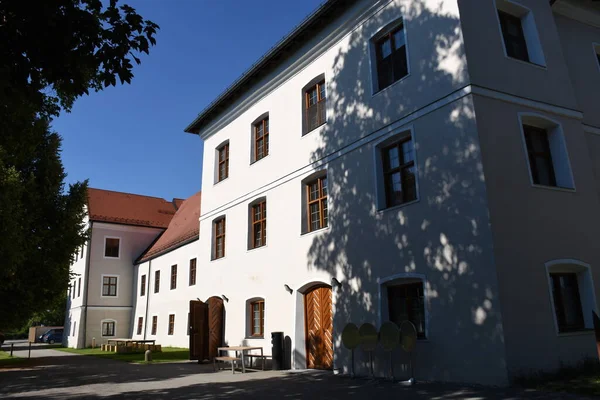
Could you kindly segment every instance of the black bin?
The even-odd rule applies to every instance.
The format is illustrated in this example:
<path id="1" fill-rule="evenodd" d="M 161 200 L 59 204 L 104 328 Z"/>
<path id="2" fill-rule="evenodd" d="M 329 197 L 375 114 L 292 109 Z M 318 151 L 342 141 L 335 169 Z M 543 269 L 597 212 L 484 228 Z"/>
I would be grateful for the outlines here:
<path id="1" fill-rule="evenodd" d="M 284 370 L 284 332 L 271 332 L 272 342 L 272 370 Z"/>

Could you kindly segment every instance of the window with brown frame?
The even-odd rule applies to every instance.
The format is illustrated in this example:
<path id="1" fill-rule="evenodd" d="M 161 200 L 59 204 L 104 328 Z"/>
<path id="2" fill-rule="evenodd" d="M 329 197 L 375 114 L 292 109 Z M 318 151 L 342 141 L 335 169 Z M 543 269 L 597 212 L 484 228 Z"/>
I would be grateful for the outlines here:
<path id="1" fill-rule="evenodd" d="M 559 332 L 571 332 L 585 329 L 584 323 L 583 312 L 578 283 L 578 278 L 576 273 L 551 273 L 550 276 L 552 284 L 552 291 L 555 311 Z"/>
<path id="2" fill-rule="evenodd" d="M 250 303 L 251 321 L 251 335 L 257 337 L 264 337 L 264 300 L 258 300 Z"/>
<path id="3" fill-rule="evenodd" d="M 322 176 L 310 182 L 306 183 L 307 212 L 308 224 L 308 233 L 328 226 L 327 186 L 327 176 Z"/>
<path id="4" fill-rule="evenodd" d="M 225 242 L 226 226 L 226 222 L 225 217 L 223 217 L 213 222 L 214 240 L 213 259 L 217 259 L 221 258 L 225 256 Z"/>
<path id="5" fill-rule="evenodd" d="M 78 284 L 77 293 L 77 297 L 80 297 L 81 295 L 81 278 L 78 278 Z"/>
<path id="6" fill-rule="evenodd" d="M 217 149 L 218 157 L 218 171 L 217 182 L 220 182 L 228 177 L 229 169 L 229 142 Z"/>
<path id="7" fill-rule="evenodd" d="M 528 155 L 531 174 L 533 182 L 536 184 L 548 186 L 557 186 L 556 179 L 547 131 L 544 129 L 528 125 L 523 125 L 523 128 Z"/>
<path id="8" fill-rule="evenodd" d="M 378 39 L 375 43 L 376 62 L 378 90 L 382 90 L 397 81 L 408 75 L 408 67 L 407 60 L 406 43 L 403 24 L 401 24 Z"/>
<path id="9" fill-rule="evenodd" d="M 254 126 L 254 161 L 257 161 L 267 156 L 269 152 L 269 118 L 267 117 L 258 122 Z"/>
<path id="10" fill-rule="evenodd" d="M 154 293 L 159 293 L 160 287 L 160 270 L 156 270 L 158 271 L 155 271 L 155 280 L 154 289 Z"/>
<path id="11" fill-rule="evenodd" d="M 176 289 L 177 283 L 177 265 L 172 265 L 171 270 L 171 277 L 170 288 L 171 290 Z"/>
<path id="12" fill-rule="evenodd" d="M 257 248 L 266 245 L 266 219 L 267 217 L 266 200 L 263 200 L 251 206 L 251 219 L 252 217 L 251 228 L 252 237 L 251 244 L 251 248 Z"/>
<path id="13" fill-rule="evenodd" d="M 168 334 L 168 335 L 172 335 L 174 334 L 174 330 L 175 316 L 174 314 L 170 314 L 169 317 Z"/>
<path id="14" fill-rule="evenodd" d="M 146 292 L 146 275 L 142 275 L 141 278 L 140 296 L 145 296 Z"/>
<path id="15" fill-rule="evenodd" d="M 157 316 L 153 316 L 152 318 L 152 322 L 151 335 L 156 335 L 157 329 L 157 322 L 158 318 Z"/>
<path id="16" fill-rule="evenodd" d="M 113 321 L 104 321 L 106 322 L 102 322 L 102 336 L 108 337 L 113 336 L 115 336 L 115 322 Z"/>
<path id="17" fill-rule="evenodd" d="M 414 149 L 412 138 L 408 137 L 382 149 L 383 169 L 383 173 L 386 197 L 386 206 L 390 207 L 416 200 L 417 197 Z"/>
<path id="18" fill-rule="evenodd" d="M 521 18 L 500 10 L 498 10 L 498 15 L 507 56 L 524 61 L 529 62 L 529 58 L 526 39 L 523 30 Z"/>
<path id="19" fill-rule="evenodd" d="M 102 296 L 117 296 L 117 277 L 115 276 L 104 276 L 103 279 Z"/>
<path id="20" fill-rule="evenodd" d="M 305 134 L 320 126 L 326 122 L 326 92 L 325 81 L 323 80 L 307 89 L 304 94 L 305 96 L 305 126 Z"/>
<path id="21" fill-rule="evenodd" d="M 142 334 L 143 322 L 143 317 L 138 317 L 137 331 L 137 335 L 141 335 Z"/>
<path id="22" fill-rule="evenodd" d="M 189 282 L 189 286 L 195 285 L 196 283 L 196 269 L 197 259 L 195 258 L 190 260 Z"/>
<path id="23" fill-rule="evenodd" d="M 417 332 L 417 337 L 423 339 L 426 337 L 425 324 L 425 315 L 423 283 L 421 282 L 389 286 L 387 287 L 388 299 L 388 308 L 390 321 L 395 323 L 399 326 L 403 321 L 407 320 L 413 323 Z"/>
<path id="24" fill-rule="evenodd" d="M 105 241 L 105 250 L 104 257 L 107 258 L 119 258 L 119 254 L 120 240 L 119 238 L 106 238 Z"/>

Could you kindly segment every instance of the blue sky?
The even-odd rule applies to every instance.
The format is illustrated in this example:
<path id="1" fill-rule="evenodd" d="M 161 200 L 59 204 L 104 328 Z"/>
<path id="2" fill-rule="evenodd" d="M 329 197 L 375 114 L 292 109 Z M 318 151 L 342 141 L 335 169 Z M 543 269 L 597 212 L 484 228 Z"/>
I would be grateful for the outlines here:
<path id="1" fill-rule="evenodd" d="M 174 197 L 185 198 L 201 189 L 202 142 L 198 136 L 184 133 L 183 129 L 212 101 L 252 64 L 321 4 L 322 0 L 119 0 L 134 7 L 140 15 L 160 25 L 156 45 L 135 69 L 132 84 L 108 88 L 77 100 L 71 113 L 64 113 L 54 121 L 53 127 L 63 138 L 62 158 L 69 183 L 89 178 L 91 187 L 142 194 L 170 199 Z"/>

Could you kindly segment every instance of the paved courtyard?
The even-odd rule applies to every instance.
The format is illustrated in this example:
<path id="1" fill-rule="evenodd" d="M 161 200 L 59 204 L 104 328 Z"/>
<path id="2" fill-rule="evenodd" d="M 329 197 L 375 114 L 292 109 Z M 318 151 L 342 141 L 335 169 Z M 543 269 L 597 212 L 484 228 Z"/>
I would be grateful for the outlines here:
<path id="1" fill-rule="evenodd" d="M 583 397 L 518 390 L 421 383 L 413 387 L 404 387 L 396 383 L 335 376 L 330 373 L 317 371 L 292 372 L 288 371 L 272 371 L 231 374 L 231 369 L 214 373 L 211 365 L 199 365 L 193 362 L 145 365 L 130 364 L 119 361 L 76 355 L 40 347 L 32 350 L 32 357 L 37 357 L 26 367 L 0 368 L 0 399 L 175 399 L 206 399 L 225 398 L 240 399 L 244 398 L 279 399 L 325 398 L 330 399 L 366 398 L 379 399 L 393 398 L 410 400 L 417 399 L 430 399 L 443 400 L 448 399 L 498 400 L 521 399 L 575 399 Z"/>

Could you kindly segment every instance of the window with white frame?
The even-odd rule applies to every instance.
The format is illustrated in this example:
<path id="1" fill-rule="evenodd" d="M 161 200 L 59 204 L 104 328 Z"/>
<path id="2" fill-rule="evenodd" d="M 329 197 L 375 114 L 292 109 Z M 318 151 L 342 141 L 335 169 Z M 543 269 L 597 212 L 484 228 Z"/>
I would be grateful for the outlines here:
<path id="1" fill-rule="evenodd" d="M 423 281 L 416 279 L 402 279 L 386 285 L 389 322 L 390 321 L 400 326 L 401 322 L 408 321 L 412 322 L 416 329 L 418 338 L 422 339 L 426 339 L 425 320 L 425 302 Z"/>
<path id="2" fill-rule="evenodd" d="M 261 338 L 264 337 L 265 304 L 264 298 L 253 298 L 246 301 L 247 307 L 247 337 Z"/>
<path id="3" fill-rule="evenodd" d="M 398 19 L 381 30 L 372 38 L 370 43 L 373 72 L 372 76 L 374 85 L 374 93 L 382 90 L 408 75 L 409 71 L 404 23 L 403 19 Z"/>
<path id="4" fill-rule="evenodd" d="M 505 52 L 508 57 L 542 66 L 546 64 L 533 13 L 527 8 L 522 5 L 510 0 L 496 0 L 498 20 Z"/>
<path id="5" fill-rule="evenodd" d="M 103 276 L 102 279 L 102 296 L 105 297 L 116 297 L 117 295 L 117 285 L 118 277 L 116 276 Z"/>
<path id="6" fill-rule="evenodd" d="M 539 115 L 533 114 L 521 114 L 520 116 L 522 131 L 532 184 L 541 186 L 556 187 L 574 189 L 574 184 L 564 134 L 561 125 L 556 122 Z"/>
<path id="7" fill-rule="evenodd" d="M 104 320 L 106 321 L 102 321 L 102 336 L 105 337 L 114 337 L 115 335 L 116 325 L 116 321 L 112 320 Z"/>
<path id="8" fill-rule="evenodd" d="M 120 238 L 109 237 L 105 237 L 105 246 L 104 257 L 107 258 L 119 258 L 120 252 Z"/>
<path id="9" fill-rule="evenodd" d="M 546 263 L 549 288 L 557 333 L 565 333 L 593 329 L 593 312 L 597 312 L 593 282 L 589 265 L 577 260 L 557 260 Z"/>

